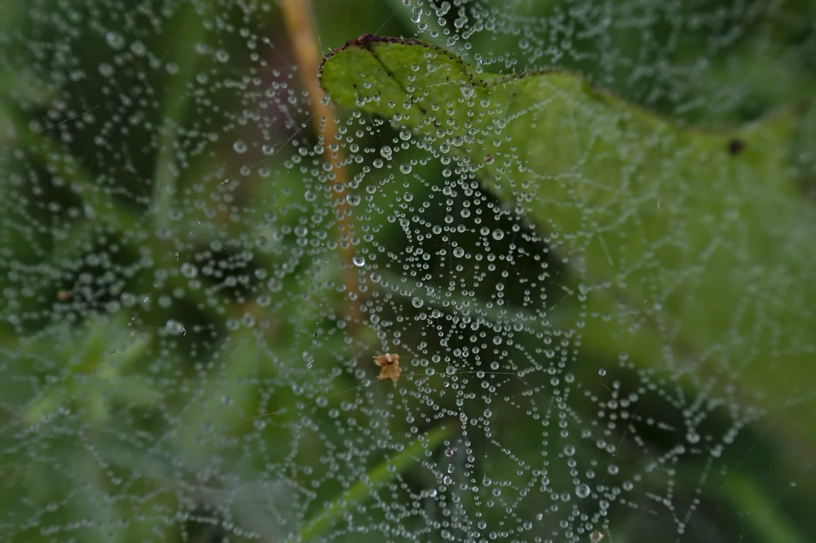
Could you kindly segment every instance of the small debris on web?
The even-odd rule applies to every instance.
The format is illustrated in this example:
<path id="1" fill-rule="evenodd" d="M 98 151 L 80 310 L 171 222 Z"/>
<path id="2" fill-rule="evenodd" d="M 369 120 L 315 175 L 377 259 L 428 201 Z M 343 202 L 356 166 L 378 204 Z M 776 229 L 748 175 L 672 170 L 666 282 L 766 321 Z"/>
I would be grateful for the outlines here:
<path id="1" fill-rule="evenodd" d="M 401 369 L 399 366 L 399 355 L 390 353 L 379 355 L 373 357 L 376 365 L 380 366 L 381 368 L 378 378 L 379 380 L 392 379 L 395 388 L 401 373 Z"/>

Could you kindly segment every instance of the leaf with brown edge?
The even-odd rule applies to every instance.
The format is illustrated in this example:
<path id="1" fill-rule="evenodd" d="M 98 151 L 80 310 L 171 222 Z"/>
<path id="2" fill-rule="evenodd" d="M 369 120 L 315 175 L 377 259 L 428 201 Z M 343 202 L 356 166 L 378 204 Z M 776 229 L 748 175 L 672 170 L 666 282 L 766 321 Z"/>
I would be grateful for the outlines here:
<path id="1" fill-rule="evenodd" d="M 735 404 L 782 408 L 789 397 L 806 397 L 816 382 L 816 343 L 816 210 L 803 196 L 790 153 L 800 111 L 794 108 L 743 126 L 713 130 L 687 127 L 628 102 L 575 73 L 555 70 L 504 75 L 480 72 L 449 51 L 418 40 L 365 35 L 328 54 L 321 67 L 321 84 L 337 104 L 374 113 L 412 130 L 417 145 L 454 160 L 463 176 L 477 177 L 503 204 L 531 221 L 549 249 L 569 263 L 576 310 L 570 329 L 578 334 L 583 349 L 613 359 L 623 354 L 639 365 L 732 397 L 739 390 Z M 801 409 L 787 419 L 806 429 L 816 427 L 816 411 Z"/>

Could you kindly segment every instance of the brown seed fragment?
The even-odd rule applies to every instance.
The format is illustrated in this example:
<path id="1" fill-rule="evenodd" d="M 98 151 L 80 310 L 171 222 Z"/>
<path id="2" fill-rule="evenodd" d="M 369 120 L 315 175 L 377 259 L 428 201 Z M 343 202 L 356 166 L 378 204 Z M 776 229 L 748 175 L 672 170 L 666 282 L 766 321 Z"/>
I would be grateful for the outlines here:
<path id="1" fill-rule="evenodd" d="M 376 365 L 380 366 L 381 370 L 378 376 L 378 380 L 388 379 L 392 379 L 395 388 L 401 373 L 401 369 L 399 366 L 399 355 L 390 353 L 379 355 L 373 357 Z"/>

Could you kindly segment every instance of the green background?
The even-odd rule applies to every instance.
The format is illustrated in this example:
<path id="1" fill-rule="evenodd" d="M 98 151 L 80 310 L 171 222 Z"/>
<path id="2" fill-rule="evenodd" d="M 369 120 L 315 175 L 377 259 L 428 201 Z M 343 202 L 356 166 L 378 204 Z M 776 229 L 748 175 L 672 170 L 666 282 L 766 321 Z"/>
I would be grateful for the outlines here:
<path id="1" fill-rule="evenodd" d="M 767 386 L 767 412 L 733 411 L 713 395 L 650 366 L 638 367 L 614 353 L 584 353 L 575 339 L 551 335 L 557 323 L 539 323 L 536 302 L 571 308 L 575 298 L 562 294 L 571 274 L 526 221 L 506 209 L 487 188 L 448 180 L 445 162 L 410 144 L 378 169 L 381 146 L 401 138 L 399 129 L 341 107 L 355 192 L 362 197 L 354 217 L 367 322 L 350 333 L 334 217 L 335 193 L 326 177 L 286 29 L 275 3 L 232 2 L 11 1 L 4 4 L 0 35 L 0 413 L 0 539 L 11 541 L 282 541 L 295 538 L 352 541 L 472 539 L 581 541 L 595 528 L 614 541 L 809 541 L 815 530 L 814 430 L 795 421 L 813 412 L 816 387 L 805 368 L 783 368 L 803 377 L 796 391 Z M 424 37 L 497 74 L 555 66 L 576 70 L 624 98 L 680 122 L 707 128 L 744 123 L 813 97 L 816 50 L 813 5 L 802 0 L 769 7 L 726 2 L 669 4 L 537 2 L 484 2 L 423 15 Z M 323 53 L 364 33 L 415 36 L 412 8 L 431 9 L 432 4 L 360 1 L 314 1 L 314 19 Z M 566 417 L 579 428 L 607 422 L 608 395 L 623 403 L 633 392 L 639 398 L 621 409 L 643 421 L 642 444 L 625 438 L 612 474 L 610 455 L 586 439 L 571 456 L 555 426 Z M 572 489 L 571 457 L 585 479 L 590 470 L 625 497 L 592 496 L 575 517 L 571 502 L 559 508 L 524 487 L 532 472 L 551 460 L 551 486 Z M 403 220 L 435 250 L 456 244 L 471 254 L 515 255 L 512 266 L 490 270 L 478 285 L 470 268 L 438 255 L 426 263 L 410 260 L 419 242 L 404 235 Z M 651 464 L 686 441 L 683 419 L 695 396 L 703 402 L 701 433 L 727 442 L 719 458 L 704 449 L 652 470 Z M 459 349 L 478 314 L 498 368 L 476 368 Z M 815 169 L 810 123 L 793 149 L 791 167 L 807 200 Z M 378 382 L 371 356 L 391 350 L 404 352 L 405 374 L 397 387 Z M 515 377 L 526 364 L 522 352 L 567 361 Z M 554 408 L 548 386 L 572 393 L 569 413 Z M 543 258 L 550 268 L 530 305 L 523 284 L 541 274 Z M 509 234 L 489 246 L 482 244 L 481 226 Z M 492 285 L 506 281 L 503 308 L 494 303 Z M 787 292 L 796 292 L 797 274 L 782 272 Z M 494 338 L 512 339 L 516 348 L 494 347 Z M 433 227 L 453 224 L 444 242 Z M 448 380 L 445 359 L 461 362 Z M 412 163 L 412 175 L 399 175 L 399 164 Z M 485 217 L 479 227 L 460 212 Z M 466 39 L 454 37 L 459 19 Z"/>

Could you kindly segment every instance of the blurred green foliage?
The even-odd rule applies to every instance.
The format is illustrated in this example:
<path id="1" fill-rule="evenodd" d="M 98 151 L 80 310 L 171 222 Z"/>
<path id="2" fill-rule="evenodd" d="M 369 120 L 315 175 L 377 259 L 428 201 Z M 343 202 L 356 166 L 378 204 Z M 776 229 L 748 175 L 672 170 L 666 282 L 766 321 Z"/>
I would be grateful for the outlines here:
<path id="1" fill-rule="evenodd" d="M 354 339 L 347 332 L 341 261 L 336 248 L 333 199 L 314 149 L 320 138 L 307 127 L 311 112 L 296 79 L 290 42 L 275 4 L 231 1 L 166 2 L 14 0 L 4 4 L 0 29 L 0 397 L 0 539 L 11 541 L 279 541 L 310 533 L 334 541 L 405 540 L 414 532 L 438 541 L 444 516 L 434 474 L 481 470 L 521 491 L 518 460 L 567 445 L 555 432 L 544 439 L 539 411 L 520 418 L 511 401 L 487 406 L 482 388 L 501 376 L 461 376 L 468 403 L 459 407 L 444 378 L 415 360 L 396 389 L 376 381 L 371 356 L 394 346 L 412 353 L 455 351 L 455 343 L 421 325 L 420 314 L 436 309 L 454 335 L 461 315 L 482 314 L 495 326 L 489 337 L 501 336 L 511 321 L 525 326 L 513 339 L 526 352 L 542 352 L 541 323 L 518 284 L 508 284 L 504 307 L 491 304 L 488 285 L 502 280 L 498 272 L 473 289 L 467 272 L 434 260 L 434 285 L 448 296 L 427 295 L 422 311 L 410 303 L 424 291 L 392 255 L 407 255 L 411 243 L 394 217 L 404 193 L 428 204 L 415 231 L 431 230 L 449 211 L 435 189 L 446 184 L 445 165 L 410 147 L 399 160 L 417 160 L 412 175 L 394 183 L 393 169 L 371 169 L 371 160 L 349 163 L 359 193 L 373 196 L 354 218 L 362 238 L 357 245 L 379 277 L 361 272 L 368 302 L 388 293 L 390 302 Z M 731 2 L 673 5 L 616 1 L 605 6 L 609 20 L 633 22 L 594 28 L 584 23 L 606 19 L 575 12 L 568 2 L 483 2 L 462 8 L 426 2 L 424 37 L 498 73 L 551 65 L 571 69 L 639 104 L 687 123 L 711 125 L 746 121 L 814 95 L 814 7 L 804 0 L 763 9 L 730 9 Z M 785 405 L 785 392 L 772 389 L 778 409 L 759 418 L 712 405 L 704 427 L 711 435 L 737 435 L 718 461 L 703 455 L 686 457 L 668 473 L 658 468 L 636 484 L 629 514 L 624 507 L 605 526 L 618 540 L 806 541 L 814 531 L 813 436 L 773 422 L 812 408 L 812 398 Z M 414 36 L 416 6 L 398 2 L 314 0 L 314 18 L 324 52 L 363 33 Z M 478 185 L 450 194 L 456 208 L 483 209 L 488 228 L 522 233 L 492 246 L 496 254 L 517 250 L 516 272 L 523 278 L 537 272 L 547 244 L 512 212 L 492 214 L 503 202 Z M 684 440 L 676 398 L 656 392 L 642 399 L 636 410 L 674 429 L 643 433 L 647 444 L 621 453 L 619 475 L 603 475 L 620 484 Z M 578 357 L 569 369 L 577 384 L 575 414 L 592 420 L 598 407 L 589 396 L 607 394 L 613 381 L 622 398 L 642 384 L 635 367 L 597 354 Z M 374 149 L 399 135 L 388 125 L 340 111 L 358 147 Z M 493 491 L 485 484 L 483 491 L 444 498 L 492 525 L 505 521 L 503 509 L 485 506 Z M 505 382 L 501 393 L 522 403 L 548 386 L 551 376 L 542 371 Z M 551 255 L 550 278 L 539 287 L 549 301 L 567 303 L 568 268 Z M 466 442 L 449 436 L 453 411 L 466 419 L 499 421 L 492 432 L 474 428 Z M 513 518 L 533 520 L 544 506 L 520 499 Z M 602 453 L 587 445 L 575 453 L 582 466 L 593 465 Z M 393 518 L 391 503 L 413 503 L 404 518 Z M 462 247 L 477 247 L 478 234 L 467 230 L 461 237 Z M 524 363 L 507 354 L 501 370 L 518 371 Z M 802 176 L 813 161 L 810 147 L 800 152 Z M 596 379 L 598 367 L 610 367 L 608 379 Z M 547 511 L 554 524 L 569 513 Z M 466 466 L 465 447 L 478 462 Z M 553 473 L 554 485 L 569 476 Z M 378 484 L 360 487 L 365 476 Z"/>

